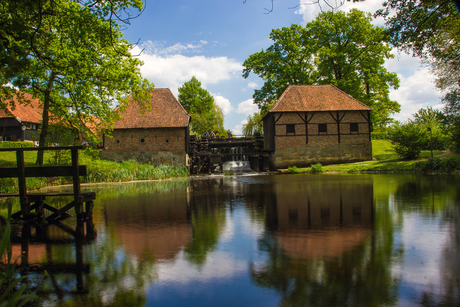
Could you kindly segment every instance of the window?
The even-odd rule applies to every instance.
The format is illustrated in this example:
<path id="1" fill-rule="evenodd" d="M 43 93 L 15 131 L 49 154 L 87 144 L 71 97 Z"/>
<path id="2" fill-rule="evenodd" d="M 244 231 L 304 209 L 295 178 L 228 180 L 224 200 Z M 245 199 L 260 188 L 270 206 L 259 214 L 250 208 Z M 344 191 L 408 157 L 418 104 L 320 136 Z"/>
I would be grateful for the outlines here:
<path id="1" fill-rule="evenodd" d="M 327 124 L 318 124 L 318 132 L 321 133 L 327 133 Z"/>
<path id="2" fill-rule="evenodd" d="M 350 131 L 351 133 L 355 132 L 355 133 L 359 132 L 359 127 L 358 123 L 350 123 Z"/>
<path id="3" fill-rule="evenodd" d="M 295 125 L 293 124 L 287 124 L 286 127 L 286 133 L 295 133 Z"/>

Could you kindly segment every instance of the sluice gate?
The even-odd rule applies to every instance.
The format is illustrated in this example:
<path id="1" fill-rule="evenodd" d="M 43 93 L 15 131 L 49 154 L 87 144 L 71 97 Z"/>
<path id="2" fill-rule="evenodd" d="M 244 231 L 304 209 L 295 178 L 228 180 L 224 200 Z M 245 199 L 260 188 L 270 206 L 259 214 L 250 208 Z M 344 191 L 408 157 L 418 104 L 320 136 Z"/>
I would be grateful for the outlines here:
<path id="1" fill-rule="evenodd" d="M 268 151 L 264 150 L 263 136 L 257 134 L 253 137 L 234 137 L 230 138 L 216 137 L 197 137 L 194 135 L 189 136 L 189 156 L 190 170 L 191 174 L 222 172 L 224 163 L 231 161 L 249 161 L 252 170 L 257 172 L 262 171 L 268 171 L 269 167 L 269 156 Z"/>

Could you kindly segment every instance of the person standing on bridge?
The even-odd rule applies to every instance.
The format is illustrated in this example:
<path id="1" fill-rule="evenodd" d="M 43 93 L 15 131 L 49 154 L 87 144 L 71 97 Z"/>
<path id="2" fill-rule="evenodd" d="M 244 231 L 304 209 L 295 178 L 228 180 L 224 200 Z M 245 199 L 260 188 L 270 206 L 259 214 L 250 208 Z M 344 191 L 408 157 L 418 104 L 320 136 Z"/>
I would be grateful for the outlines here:
<path id="1" fill-rule="evenodd" d="M 230 129 L 229 128 L 227 132 L 228 138 L 232 138 L 232 133 Z"/>

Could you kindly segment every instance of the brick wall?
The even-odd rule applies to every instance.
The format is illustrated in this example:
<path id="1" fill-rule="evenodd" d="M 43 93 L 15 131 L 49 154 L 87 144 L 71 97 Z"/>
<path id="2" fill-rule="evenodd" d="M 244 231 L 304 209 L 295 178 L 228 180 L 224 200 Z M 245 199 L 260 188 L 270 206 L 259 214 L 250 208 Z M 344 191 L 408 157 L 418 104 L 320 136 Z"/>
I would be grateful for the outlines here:
<path id="1" fill-rule="evenodd" d="M 105 137 L 104 142 L 104 149 L 102 152 L 102 158 L 118 162 L 126 160 L 134 160 L 143 163 L 147 163 L 157 165 L 167 163 L 175 166 L 180 165 L 187 166 L 188 155 L 185 151 L 185 138 L 186 132 L 185 128 L 153 128 L 149 129 L 115 129 L 112 134 L 112 138 Z"/>
<path id="2" fill-rule="evenodd" d="M 157 151 L 185 152 L 185 128 L 153 128 L 149 129 L 115 129 L 112 133 L 112 138 L 105 137 L 104 146 L 105 151 L 110 152 L 134 152 Z"/>
<path id="3" fill-rule="evenodd" d="M 287 168 L 291 166 L 306 167 L 316 163 L 322 163 L 323 165 L 341 163 L 347 163 L 371 160 L 372 158 L 372 144 L 368 142 L 363 144 L 347 144 L 343 143 L 339 144 L 318 146 L 303 146 L 277 149 L 270 153 L 270 169 L 280 169 Z"/>

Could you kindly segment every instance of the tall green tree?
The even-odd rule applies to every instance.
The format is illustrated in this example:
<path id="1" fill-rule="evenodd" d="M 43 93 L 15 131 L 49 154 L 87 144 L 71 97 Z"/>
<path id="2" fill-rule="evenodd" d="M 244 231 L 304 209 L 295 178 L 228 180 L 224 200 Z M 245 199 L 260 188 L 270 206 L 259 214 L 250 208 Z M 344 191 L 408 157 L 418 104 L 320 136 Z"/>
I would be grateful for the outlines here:
<path id="1" fill-rule="evenodd" d="M 184 108 L 192 117 L 191 128 L 193 132 L 202 135 L 207 131 L 216 131 L 222 135 L 226 132 L 223 126 L 223 113 L 220 107 L 215 102 L 214 98 L 207 90 L 202 88 L 201 83 L 194 75 L 190 80 L 184 83 L 179 89 L 178 99 Z"/>
<path id="2" fill-rule="evenodd" d="M 460 114 L 454 111 L 460 108 L 460 59 L 460 16 L 453 1 L 435 0 L 389 0 L 384 3 L 384 7 L 375 14 L 385 18 L 392 44 L 404 51 L 420 58 L 429 65 L 436 79 L 435 85 L 444 93 L 443 101 L 446 105 L 444 110 L 451 134 L 453 147 L 460 151 L 460 126 Z"/>
<path id="3" fill-rule="evenodd" d="M 129 94 L 146 103 L 148 95 L 145 89 L 152 87 L 150 83 L 141 77 L 139 68 L 142 62 L 132 57 L 129 51 L 133 46 L 123 38 L 120 28 L 114 21 L 102 18 L 83 5 L 74 1 L 54 0 L 60 4 L 54 9 L 53 14 L 42 19 L 38 37 L 34 42 L 34 46 L 30 53 L 31 58 L 26 69 L 17 72 L 11 82 L 22 89 L 30 92 L 43 102 L 43 114 L 40 138 L 40 146 L 46 146 L 51 114 L 57 121 L 64 122 L 71 128 L 77 129 L 97 143 L 97 132 L 103 128 L 110 129 L 118 115 L 112 109 L 116 103 L 122 109 L 127 105 Z M 43 151 L 38 151 L 37 161 L 38 165 L 43 165 Z"/>
<path id="4" fill-rule="evenodd" d="M 385 125 L 389 120 L 390 115 L 400 110 L 399 104 L 389 99 L 389 91 L 391 87 L 396 88 L 400 85 L 396 73 L 388 72 L 384 66 L 385 60 L 393 57 L 385 29 L 371 24 L 371 16 L 353 8 L 349 13 L 339 12 L 323 12 L 314 20 L 303 27 L 294 24 L 287 28 L 272 30 L 270 37 L 275 43 L 268 48 L 251 55 L 244 63 L 243 77 L 247 78 L 252 71 L 264 80 L 264 84 L 260 90 L 256 90 L 253 97 L 260 109 L 266 109 L 269 103 L 277 100 L 284 90 L 290 85 L 332 84 L 369 106 L 375 109 L 373 113 L 373 123 L 377 125 Z"/>

